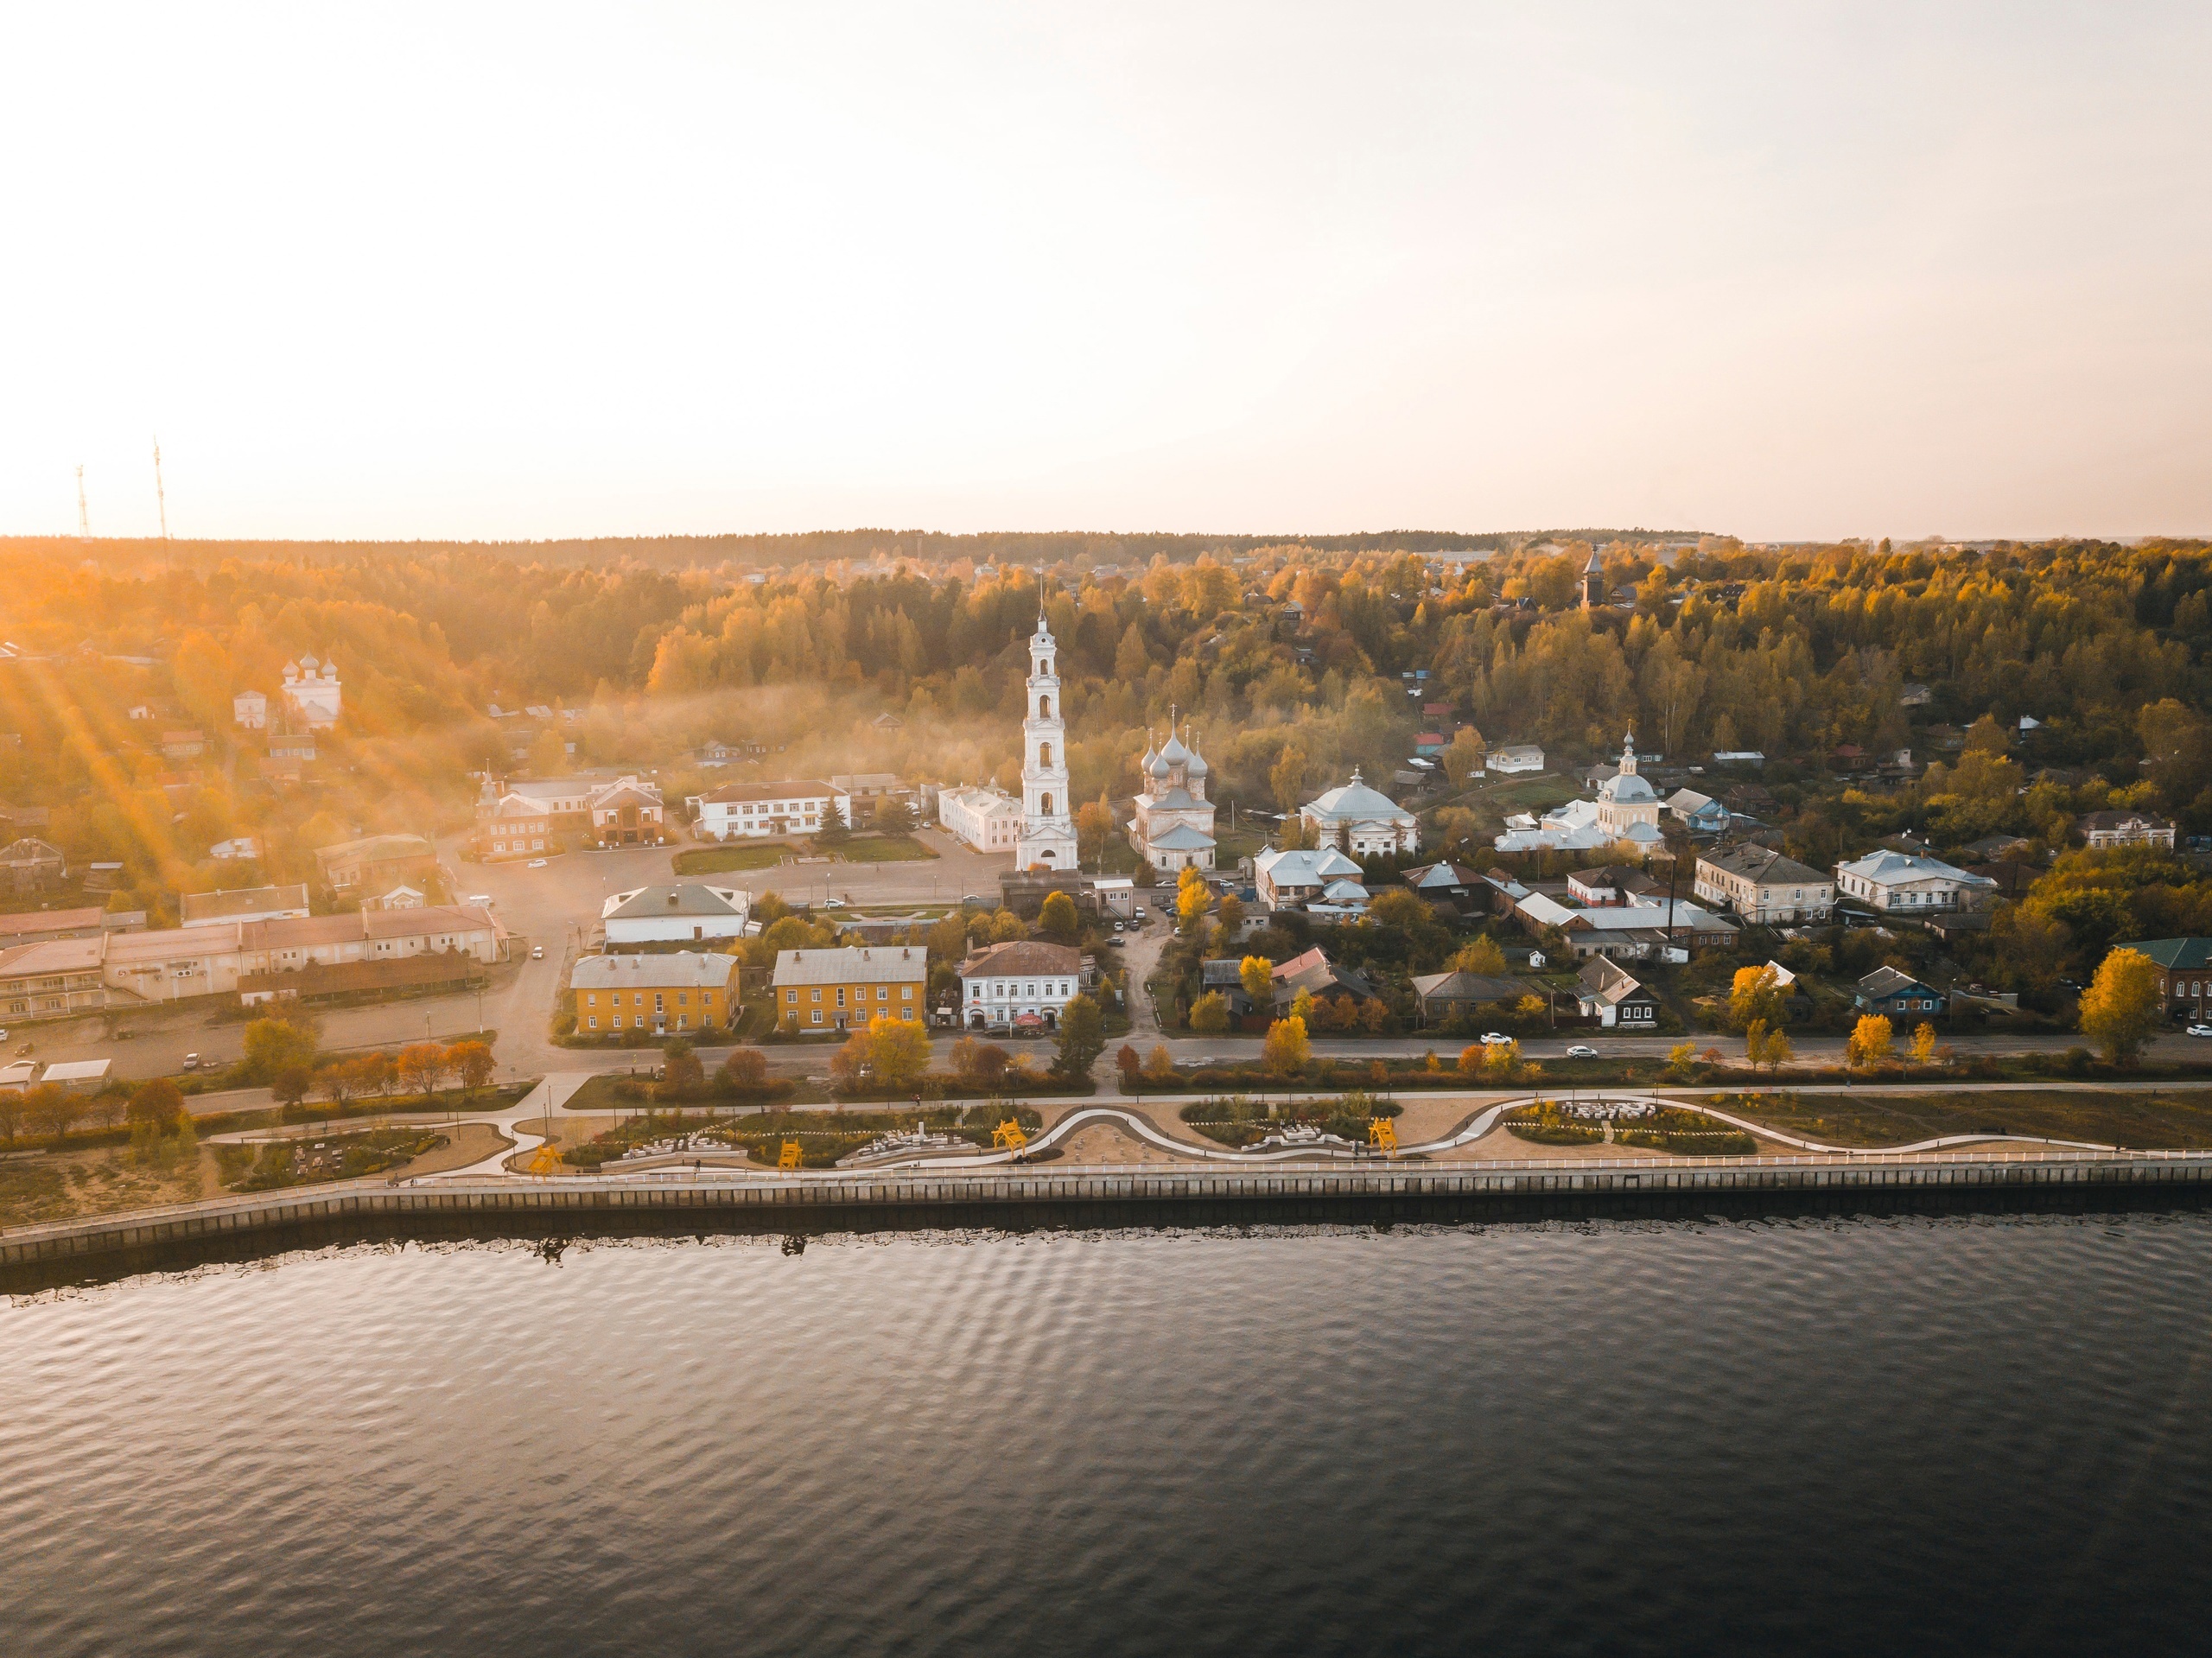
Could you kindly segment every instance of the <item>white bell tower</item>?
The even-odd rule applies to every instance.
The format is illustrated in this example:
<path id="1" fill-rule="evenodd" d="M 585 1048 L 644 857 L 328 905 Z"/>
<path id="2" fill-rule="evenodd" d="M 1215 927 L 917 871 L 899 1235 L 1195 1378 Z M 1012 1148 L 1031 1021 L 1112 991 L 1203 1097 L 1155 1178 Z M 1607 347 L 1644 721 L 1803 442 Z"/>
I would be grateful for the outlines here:
<path id="1" fill-rule="evenodd" d="M 1028 679 L 1024 726 L 1023 815 L 1014 866 L 1021 871 L 1039 864 L 1055 871 L 1074 871 L 1079 865 L 1070 797 L 1060 681 L 1056 670 L 1057 645 L 1047 627 L 1041 604 L 1038 626 L 1029 645 L 1032 671 Z"/>

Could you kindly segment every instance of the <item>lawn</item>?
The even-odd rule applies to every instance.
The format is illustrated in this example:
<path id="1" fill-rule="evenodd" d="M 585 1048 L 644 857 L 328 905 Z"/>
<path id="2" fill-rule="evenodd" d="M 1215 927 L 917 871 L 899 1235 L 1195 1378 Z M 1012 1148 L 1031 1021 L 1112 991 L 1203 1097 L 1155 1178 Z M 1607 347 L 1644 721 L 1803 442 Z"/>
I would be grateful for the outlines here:
<path id="1" fill-rule="evenodd" d="M 1823 1143 L 1858 1147 L 1896 1146 L 1950 1134 L 2001 1132 L 2145 1149 L 2212 1148 L 2212 1091 L 2053 1090 L 1996 1091 L 1959 1090 L 1911 1095 L 1783 1093 L 1765 1096 L 1712 1095 L 1711 1102 L 1739 1115 Z"/>
<path id="2" fill-rule="evenodd" d="M 1463 804 L 1484 804 L 1502 814 L 1522 810 L 1539 812 L 1580 797 L 1581 791 L 1571 781 L 1557 776 L 1536 775 L 1478 787 L 1470 791 Z"/>
<path id="3" fill-rule="evenodd" d="M 688 848 L 675 854 L 673 869 L 677 875 L 699 875 L 728 872 L 752 871 L 775 867 L 795 850 L 780 842 L 764 844 L 723 844 Z"/>
<path id="4" fill-rule="evenodd" d="M 909 835 L 861 835 L 825 848 L 849 863 L 878 863 L 931 860 L 940 855 Z"/>

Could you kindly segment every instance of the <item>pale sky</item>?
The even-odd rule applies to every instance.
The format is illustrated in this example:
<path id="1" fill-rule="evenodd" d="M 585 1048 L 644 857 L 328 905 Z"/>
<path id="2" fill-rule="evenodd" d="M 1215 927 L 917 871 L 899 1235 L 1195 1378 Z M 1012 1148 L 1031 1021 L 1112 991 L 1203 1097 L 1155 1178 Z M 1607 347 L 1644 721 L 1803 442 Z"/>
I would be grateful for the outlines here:
<path id="1" fill-rule="evenodd" d="M 153 533 L 152 439 L 161 438 L 172 533 L 183 536 L 525 537 L 857 526 L 1274 532 L 1645 524 L 1775 537 L 2212 533 L 2212 5 L 1024 5 L 10 7 L 0 27 L 0 532 L 73 531 L 81 461 L 96 534 Z"/>

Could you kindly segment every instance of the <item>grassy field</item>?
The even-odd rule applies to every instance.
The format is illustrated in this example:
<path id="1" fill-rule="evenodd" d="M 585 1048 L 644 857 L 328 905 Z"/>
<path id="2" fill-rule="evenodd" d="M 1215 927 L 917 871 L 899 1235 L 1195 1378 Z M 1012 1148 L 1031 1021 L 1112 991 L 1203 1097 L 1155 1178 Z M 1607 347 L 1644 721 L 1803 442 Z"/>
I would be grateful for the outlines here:
<path id="1" fill-rule="evenodd" d="M 1522 810 L 1538 812 L 1578 797 L 1582 791 L 1570 780 L 1558 776 L 1534 775 L 1480 786 L 1469 791 L 1460 803 L 1471 807 L 1486 806 L 1502 814 Z"/>
<path id="2" fill-rule="evenodd" d="M 1911 1095 L 1836 1094 L 1709 1096 L 1712 1102 L 1742 1116 L 1823 1143 L 1859 1147 L 1899 1146 L 1944 1135 L 1998 1131 L 2139 1149 L 2177 1149 L 2212 1147 L 2212 1091 L 2095 1091 L 2055 1089 L 2000 1092 L 1948 1091 Z"/>
<path id="3" fill-rule="evenodd" d="M 774 867 L 794 850 L 780 842 L 764 844 L 723 844 L 688 848 L 677 854 L 672 862 L 677 875 L 700 875 L 729 872 L 753 871 Z"/>
<path id="4" fill-rule="evenodd" d="M 875 863 L 923 861 L 938 858 L 938 854 L 908 834 L 875 836 L 861 835 L 829 848 L 848 863 Z"/>

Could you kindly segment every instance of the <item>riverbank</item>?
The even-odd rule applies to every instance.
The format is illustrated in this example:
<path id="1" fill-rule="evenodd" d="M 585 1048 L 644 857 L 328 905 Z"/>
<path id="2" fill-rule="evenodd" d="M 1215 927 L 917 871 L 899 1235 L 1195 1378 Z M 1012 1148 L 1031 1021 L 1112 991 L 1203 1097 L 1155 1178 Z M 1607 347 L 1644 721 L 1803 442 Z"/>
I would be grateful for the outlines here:
<path id="1" fill-rule="evenodd" d="M 793 1178 L 672 1168 L 651 1175 L 541 1181 L 479 1180 L 397 1187 L 281 1191 L 111 1217 L 22 1229 L 0 1238 L 0 1287 L 13 1292 L 312 1245 L 374 1240 L 720 1230 L 779 1233 L 941 1229 L 1505 1221 L 1581 1217 L 1684 1218 L 1711 1213 L 1853 1214 L 1975 1210 L 2202 1207 L 2212 1191 L 2212 1156 L 2044 1153 L 1691 1159 L 1613 1159 L 1429 1165 L 1376 1159 L 1333 1167 L 1019 1166 L 940 1172 L 842 1172 Z"/>

